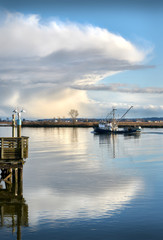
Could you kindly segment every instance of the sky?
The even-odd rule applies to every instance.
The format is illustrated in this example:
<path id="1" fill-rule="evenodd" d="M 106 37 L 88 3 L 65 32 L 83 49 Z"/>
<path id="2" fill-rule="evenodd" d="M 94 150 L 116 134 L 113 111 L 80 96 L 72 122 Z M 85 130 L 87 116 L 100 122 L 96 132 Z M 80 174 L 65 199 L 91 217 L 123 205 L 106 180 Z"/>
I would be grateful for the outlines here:
<path id="1" fill-rule="evenodd" d="M 27 0 L 0 0 L 0 117 L 10 117 L 15 108 L 21 110 L 22 106 L 26 111 L 23 117 L 32 119 L 62 117 L 68 117 L 71 109 L 78 110 L 79 116 L 88 118 L 97 117 L 104 117 L 111 111 L 112 107 L 116 107 L 119 114 L 123 114 L 131 105 L 135 106 L 129 113 L 128 117 L 163 117 L 163 84 L 162 80 L 163 72 L 163 32 L 162 28 L 163 18 L 163 0 L 116 0 L 112 1 L 108 0 L 59 0 Z"/>

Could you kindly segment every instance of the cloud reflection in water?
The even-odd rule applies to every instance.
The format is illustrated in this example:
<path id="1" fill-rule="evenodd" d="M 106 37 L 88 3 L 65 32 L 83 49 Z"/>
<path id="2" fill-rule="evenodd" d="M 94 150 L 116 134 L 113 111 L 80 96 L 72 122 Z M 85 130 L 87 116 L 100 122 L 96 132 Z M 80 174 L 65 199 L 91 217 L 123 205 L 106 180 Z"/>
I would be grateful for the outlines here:
<path id="1" fill-rule="evenodd" d="M 29 179 L 25 194 L 29 207 L 30 224 L 33 226 L 37 226 L 41 220 L 46 219 L 47 222 L 56 222 L 57 220 L 70 221 L 101 218 L 105 217 L 109 217 L 119 212 L 134 199 L 140 194 L 144 187 L 143 180 L 132 175 L 132 173 L 129 174 L 125 172 L 116 165 L 112 164 L 108 154 L 108 145 L 110 141 L 107 141 L 107 146 L 103 145 L 99 145 L 99 139 L 93 137 L 87 129 L 78 130 L 80 129 L 61 129 L 60 131 L 56 129 L 44 131 L 40 129 L 39 134 L 41 134 L 39 142 L 38 137 L 33 149 L 31 149 L 33 158 L 26 167 L 27 172 L 30 171 L 31 183 Z M 37 142 L 42 145 L 40 158 L 38 158 L 38 153 Z M 35 181 L 31 182 L 34 177 Z M 34 142 L 34 134 L 32 140 Z"/>

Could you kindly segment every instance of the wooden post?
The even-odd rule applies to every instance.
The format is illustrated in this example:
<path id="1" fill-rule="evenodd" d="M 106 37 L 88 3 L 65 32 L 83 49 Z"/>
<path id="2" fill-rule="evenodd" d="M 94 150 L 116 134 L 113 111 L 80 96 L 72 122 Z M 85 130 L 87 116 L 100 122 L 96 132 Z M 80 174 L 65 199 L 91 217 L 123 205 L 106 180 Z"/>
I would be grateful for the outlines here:
<path id="1" fill-rule="evenodd" d="M 23 138 L 24 140 L 23 149 L 24 147 L 24 156 L 22 157 L 27 158 L 28 158 L 28 138 Z"/>
<path id="2" fill-rule="evenodd" d="M 3 142 L 4 144 L 4 140 L 5 139 L 1 138 L 1 159 L 5 158 L 4 157 L 4 149 L 3 144 L 4 146 Z"/>
<path id="3" fill-rule="evenodd" d="M 21 137 L 21 120 L 20 117 L 17 121 L 17 137 Z"/>
<path id="4" fill-rule="evenodd" d="M 23 196 L 23 168 L 19 167 L 21 168 L 18 168 L 18 196 L 21 197 Z"/>
<path id="5" fill-rule="evenodd" d="M 22 217 L 22 205 L 19 205 L 17 209 L 17 240 L 21 240 L 21 233 Z M 22 199 L 23 197 L 23 167 L 19 167 L 18 170 L 18 195 L 19 199 Z"/>
<path id="6" fill-rule="evenodd" d="M 3 226 L 4 222 L 4 207 L 2 206 L 0 207 L 1 219 L 1 226 Z"/>
<path id="7" fill-rule="evenodd" d="M 12 117 L 12 137 L 15 137 L 15 114 L 13 114 Z"/>
<path id="8" fill-rule="evenodd" d="M 24 138 L 22 136 L 21 141 L 21 157 L 23 160 L 24 154 Z"/>
<path id="9" fill-rule="evenodd" d="M 19 195 L 18 194 L 18 169 L 16 167 L 15 172 L 15 196 Z"/>
<path id="10" fill-rule="evenodd" d="M 18 169 L 16 168 L 14 169 L 13 170 L 13 175 L 12 186 L 12 190 L 15 196 L 19 195 L 18 194 Z"/>
<path id="11" fill-rule="evenodd" d="M 21 206 L 18 206 L 17 213 L 17 240 L 21 240 L 21 226 L 22 216 L 21 218 L 22 214 L 22 211 Z"/>

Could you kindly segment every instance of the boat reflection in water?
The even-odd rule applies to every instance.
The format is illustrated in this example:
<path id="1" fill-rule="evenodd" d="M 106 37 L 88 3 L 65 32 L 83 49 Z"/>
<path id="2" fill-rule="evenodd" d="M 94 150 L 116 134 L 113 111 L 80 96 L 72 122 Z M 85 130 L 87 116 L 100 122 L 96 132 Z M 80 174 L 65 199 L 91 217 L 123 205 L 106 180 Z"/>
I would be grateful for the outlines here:
<path id="1" fill-rule="evenodd" d="M 0 160 L 0 225 L 1 227 L 12 228 L 12 233 L 15 233 L 17 227 L 17 239 L 20 240 L 21 238 L 21 226 L 23 226 L 27 227 L 28 225 L 28 205 L 27 205 L 25 200 L 23 197 L 23 161 L 21 160 L 15 161 L 4 161 Z"/>
<path id="2" fill-rule="evenodd" d="M 131 140 L 131 141 L 135 140 L 135 141 L 139 139 L 141 137 L 141 133 L 139 132 L 138 134 L 138 131 L 135 135 L 135 133 L 125 133 L 120 136 L 119 136 L 115 134 L 94 134 L 94 138 L 98 138 L 99 140 L 99 144 L 102 145 L 106 145 L 108 147 L 109 151 L 109 153 L 113 153 L 111 155 L 112 158 L 115 158 L 119 156 L 119 153 L 121 156 L 121 153 L 118 152 L 124 150 L 128 151 L 127 150 L 127 146 L 125 146 L 125 149 L 120 147 L 125 145 L 125 141 Z"/>

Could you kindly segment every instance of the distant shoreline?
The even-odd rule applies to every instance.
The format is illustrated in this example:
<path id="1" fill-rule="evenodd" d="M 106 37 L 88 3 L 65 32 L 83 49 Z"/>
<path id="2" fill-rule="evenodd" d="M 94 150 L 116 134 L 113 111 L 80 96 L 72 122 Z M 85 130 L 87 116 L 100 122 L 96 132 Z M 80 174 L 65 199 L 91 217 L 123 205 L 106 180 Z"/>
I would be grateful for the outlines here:
<path id="1" fill-rule="evenodd" d="M 37 122 L 24 122 L 22 123 L 22 127 L 38 127 L 36 128 L 43 127 L 47 128 L 50 127 L 73 127 L 75 128 L 79 127 L 84 128 L 92 128 L 98 125 L 98 122 L 77 122 L 73 124 L 72 122 L 60 122 L 62 123 L 56 122 L 58 123 L 52 122 L 41 122 L 35 121 Z M 119 127 L 132 126 L 141 126 L 143 128 L 163 128 L 163 122 L 119 122 L 118 125 Z"/>
<path id="2" fill-rule="evenodd" d="M 99 122 L 74 122 L 76 123 L 68 122 L 62 122 L 44 121 L 23 121 L 22 123 L 22 127 L 26 127 L 41 128 L 41 127 L 46 128 L 60 128 L 66 127 L 81 128 L 92 128 L 98 125 Z M 122 121 L 124 122 L 119 122 L 118 125 L 119 127 L 132 126 L 140 126 L 143 128 L 163 128 L 163 121 L 159 122 L 155 121 L 156 122 L 146 122 L 140 121 L 142 122 Z M 11 126 L 11 122 L 0 122 L 0 127 L 7 127 Z"/>

